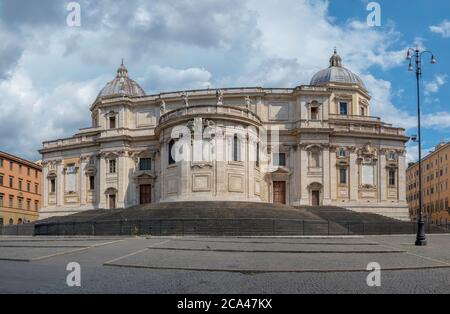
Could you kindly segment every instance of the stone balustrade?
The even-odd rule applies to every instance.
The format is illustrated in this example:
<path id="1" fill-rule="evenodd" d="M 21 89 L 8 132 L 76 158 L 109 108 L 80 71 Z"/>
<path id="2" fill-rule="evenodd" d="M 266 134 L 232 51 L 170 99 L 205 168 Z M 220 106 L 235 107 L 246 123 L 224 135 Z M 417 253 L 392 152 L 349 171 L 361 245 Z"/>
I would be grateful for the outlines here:
<path id="1" fill-rule="evenodd" d="M 245 118 L 253 121 L 258 124 L 261 124 L 261 119 L 254 113 L 250 110 L 238 107 L 233 106 L 219 105 L 194 105 L 196 106 L 185 107 L 179 108 L 168 112 L 162 115 L 159 120 L 160 125 L 172 120 L 186 116 L 216 115 L 222 115 L 234 117 Z"/>

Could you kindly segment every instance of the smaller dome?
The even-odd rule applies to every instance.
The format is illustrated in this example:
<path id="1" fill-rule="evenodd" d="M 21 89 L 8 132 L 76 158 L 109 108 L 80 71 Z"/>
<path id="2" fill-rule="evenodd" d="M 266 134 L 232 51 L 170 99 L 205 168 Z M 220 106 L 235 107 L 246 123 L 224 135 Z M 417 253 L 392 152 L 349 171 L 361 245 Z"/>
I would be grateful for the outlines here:
<path id="1" fill-rule="evenodd" d="M 360 77 L 349 70 L 342 66 L 342 60 L 335 49 L 334 53 L 331 57 L 329 61 L 329 68 L 322 70 L 315 74 L 312 79 L 310 85 L 315 86 L 325 85 L 329 83 L 337 83 L 354 84 L 359 86 L 364 89 L 366 88 L 364 83 Z"/>
<path id="2" fill-rule="evenodd" d="M 106 85 L 99 93 L 98 97 L 117 96 L 127 96 L 134 97 L 145 96 L 145 91 L 140 87 L 138 83 L 128 77 L 128 70 L 124 65 L 123 60 L 119 68 L 118 67 L 116 78 L 108 83 Z"/>

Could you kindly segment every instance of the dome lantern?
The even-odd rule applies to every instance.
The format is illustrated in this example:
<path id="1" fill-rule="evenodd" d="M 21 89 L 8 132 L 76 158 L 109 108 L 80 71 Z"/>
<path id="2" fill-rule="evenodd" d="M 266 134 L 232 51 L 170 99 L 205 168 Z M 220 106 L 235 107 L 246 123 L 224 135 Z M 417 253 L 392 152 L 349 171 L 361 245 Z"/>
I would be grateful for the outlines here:
<path id="1" fill-rule="evenodd" d="M 329 63 L 330 61 L 330 66 L 328 67 L 342 67 L 342 60 L 341 58 L 337 53 L 336 47 L 334 50 L 334 54 L 331 57 Z"/>

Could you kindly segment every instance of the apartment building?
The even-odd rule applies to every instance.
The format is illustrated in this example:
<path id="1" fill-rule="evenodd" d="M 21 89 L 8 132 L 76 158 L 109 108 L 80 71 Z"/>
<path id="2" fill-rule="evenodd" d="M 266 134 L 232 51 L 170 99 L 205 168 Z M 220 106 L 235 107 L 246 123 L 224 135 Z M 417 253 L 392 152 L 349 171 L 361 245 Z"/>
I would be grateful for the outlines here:
<path id="1" fill-rule="evenodd" d="M 41 166 L 37 164 L 16 156 L 0 151 L 0 226 L 4 225 L 21 224 L 33 221 L 38 219 L 38 213 L 41 206 L 42 176 L 42 170 Z"/>
<path id="2" fill-rule="evenodd" d="M 450 192 L 450 185 L 449 187 L 450 175 L 449 171 L 450 165 L 450 142 L 448 143 L 442 143 L 436 146 L 435 150 L 425 157 L 422 162 L 423 190 L 423 200 L 424 212 L 429 222 L 436 223 L 446 221 L 450 221 L 450 210 L 449 206 Z M 411 216 L 414 220 L 418 214 L 419 204 L 419 164 L 415 163 L 407 169 L 406 183 L 407 189 L 407 199 Z"/>

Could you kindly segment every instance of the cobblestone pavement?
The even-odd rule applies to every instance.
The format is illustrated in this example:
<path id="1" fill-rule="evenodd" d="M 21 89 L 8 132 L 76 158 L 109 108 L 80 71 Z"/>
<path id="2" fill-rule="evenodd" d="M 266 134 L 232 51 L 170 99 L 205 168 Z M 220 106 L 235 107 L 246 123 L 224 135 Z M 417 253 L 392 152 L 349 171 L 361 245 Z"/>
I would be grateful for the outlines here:
<path id="1" fill-rule="evenodd" d="M 109 237 L 0 237 L 0 293 L 212 293 L 216 294 L 257 293 L 450 293 L 450 235 L 430 235 L 428 247 L 414 247 L 414 236 L 319 237 L 263 237 L 251 238 L 177 237 L 148 238 L 142 237 L 131 238 Z M 70 262 L 77 262 L 81 267 L 81 287 L 67 287 L 66 278 L 70 272 L 65 269 Z M 367 264 L 377 262 L 381 267 L 381 287 L 368 287 L 367 282 Z"/>

